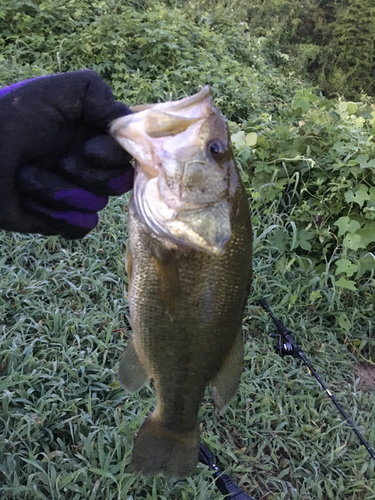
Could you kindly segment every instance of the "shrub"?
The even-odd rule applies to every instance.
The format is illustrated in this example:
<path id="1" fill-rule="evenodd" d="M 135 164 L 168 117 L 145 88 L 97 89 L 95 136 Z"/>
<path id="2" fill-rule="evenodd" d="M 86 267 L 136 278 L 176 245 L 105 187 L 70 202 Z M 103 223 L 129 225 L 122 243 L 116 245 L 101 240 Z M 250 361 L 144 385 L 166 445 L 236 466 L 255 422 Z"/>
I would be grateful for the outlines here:
<path id="1" fill-rule="evenodd" d="M 244 129 L 234 134 L 233 139 L 248 182 L 248 188 L 258 206 L 277 204 L 277 212 L 288 216 L 271 238 L 277 251 L 282 254 L 297 251 L 316 266 L 317 272 L 324 276 L 329 276 L 338 286 L 355 290 L 355 279 L 360 279 L 366 272 L 375 268 L 375 156 L 374 151 L 375 107 L 360 103 L 341 101 L 329 101 L 312 93 L 312 89 L 304 89 L 296 92 L 292 105 L 281 107 L 279 117 L 265 113 L 256 121 L 249 121 Z"/>

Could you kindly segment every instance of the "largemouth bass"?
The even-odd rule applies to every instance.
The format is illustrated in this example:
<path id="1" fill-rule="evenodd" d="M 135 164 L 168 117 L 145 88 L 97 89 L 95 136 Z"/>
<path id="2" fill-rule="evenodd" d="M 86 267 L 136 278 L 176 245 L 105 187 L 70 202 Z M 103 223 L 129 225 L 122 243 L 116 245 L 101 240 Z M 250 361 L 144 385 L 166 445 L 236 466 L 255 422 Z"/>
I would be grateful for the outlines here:
<path id="1" fill-rule="evenodd" d="M 129 208 L 129 248 L 126 256 L 129 281 L 128 295 L 133 336 L 120 361 L 119 381 L 128 392 L 136 391 L 149 379 L 153 379 L 156 392 L 156 408 L 142 425 L 135 439 L 132 456 L 134 470 L 147 474 L 162 472 L 167 476 L 185 477 L 191 474 L 197 462 L 199 449 L 197 416 L 206 386 L 210 384 L 216 407 L 222 412 L 235 394 L 239 383 L 243 360 L 242 318 L 251 280 L 251 258 L 252 234 L 248 202 L 234 159 L 226 120 L 213 102 L 210 89 L 207 85 L 198 94 L 176 101 L 133 108 L 134 113 L 113 121 L 110 133 L 135 159 L 135 182 Z"/>

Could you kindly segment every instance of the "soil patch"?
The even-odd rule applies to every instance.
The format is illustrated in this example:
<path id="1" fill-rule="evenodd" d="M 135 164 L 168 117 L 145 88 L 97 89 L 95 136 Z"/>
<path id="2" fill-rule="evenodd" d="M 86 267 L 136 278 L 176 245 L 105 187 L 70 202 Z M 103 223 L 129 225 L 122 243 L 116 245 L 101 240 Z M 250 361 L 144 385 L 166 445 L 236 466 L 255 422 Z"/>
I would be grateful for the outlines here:
<path id="1" fill-rule="evenodd" d="M 356 375 L 360 378 L 359 387 L 364 391 L 375 391 L 375 365 L 361 364 L 355 365 L 355 371 Z"/>

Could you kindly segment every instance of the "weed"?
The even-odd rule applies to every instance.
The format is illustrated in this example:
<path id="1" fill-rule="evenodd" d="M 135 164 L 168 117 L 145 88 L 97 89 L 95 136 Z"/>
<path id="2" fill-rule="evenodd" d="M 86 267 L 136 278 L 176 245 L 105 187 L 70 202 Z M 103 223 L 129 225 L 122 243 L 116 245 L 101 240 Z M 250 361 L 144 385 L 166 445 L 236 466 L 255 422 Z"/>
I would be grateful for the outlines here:
<path id="1" fill-rule="evenodd" d="M 193 92 L 210 82 L 217 103 L 231 121 L 232 139 L 253 212 L 254 236 L 254 280 L 243 323 L 245 362 L 239 393 L 222 418 L 215 413 L 209 393 L 205 396 L 199 416 L 203 440 L 217 456 L 222 467 L 255 498 L 316 500 L 321 499 L 369 500 L 375 498 L 374 463 L 315 381 L 297 359 L 279 357 L 269 336 L 273 326 L 257 302 L 264 295 L 275 313 L 292 332 L 313 365 L 369 442 L 375 444 L 373 417 L 375 390 L 363 391 L 353 366 L 361 363 L 374 364 L 374 259 L 373 255 L 374 113 L 373 102 L 325 101 L 316 91 L 278 73 L 264 54 L 263 40 L 254 38 L 223 1 L 215 14 L 199 16 L 200 9 L 185 10 L 177 2 L 49 0 L 10 0 L 0 7 L 1 41 L 0 80 L 3 85 L 31 76 L 86 67 L 95 68 L 113 87 L 117 97 L 129 103 L 174 99 Z M 117 361 L 130 336 L 124 258 L 127 235 L 127 195 L 112 201 L 102 213 L 99 226 L 81 241 L 69 242 L 62 238 L 0 233 L 0 494 L 3 499 L 92 500 L 221 500 L 208 469 L 200 464 L 189 480 L 144 479 L 133 474 L 130 465 L 132 442 L 141 422 L 153 407 L 156 396 L 149 385 L 131 397 L 120 388 L 116 379 Z"/>

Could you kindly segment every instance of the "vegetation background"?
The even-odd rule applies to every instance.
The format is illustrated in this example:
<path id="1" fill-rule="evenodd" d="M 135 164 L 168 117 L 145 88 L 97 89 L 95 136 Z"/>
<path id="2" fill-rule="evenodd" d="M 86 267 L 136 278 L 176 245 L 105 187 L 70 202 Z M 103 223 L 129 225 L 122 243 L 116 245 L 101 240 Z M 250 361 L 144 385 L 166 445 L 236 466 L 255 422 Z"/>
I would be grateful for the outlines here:
<path id="1" fill-rule="evenodd" d="M 257 303 L 264 295 L 275 312 L 291 330 L 309 359 L 374 448 L 375 278 L 375 102 L 375 6 L 373 0 L 137 0 L 8 0 L 0 2 L 0 86 L 43 74 L 92 67 L 111 85 L 117 98 L 131 104 L 176 99 L 195 92 L 208 83 L 212 87 L 216 102 L 229 120 L 235 151 L 253 212 L 254 236 L 254 283 L 243 324 L 246 352 L 240 392 L 223 417 L 216 416 L 208 393 L 200 413 L 202 439 L 217 456 L 221 465 L 251 496 L 259 499 L 375 499 L 374 461 L 298 359 L 279 357 L 268 334 L 274 329 Z M 120 389 L 116 379 L 117 360 L 132 331 L 127 320 L 126 275 L 123 259 L 127 235 L 127 196 L 112 201 L 102 213 L 99 227 L 78 243 L 59 238 L 0 233 L 0 495 L 1 499 L 106 500 L 220 499 L 209 470 L 201 465 L 187 481 L 146 480 L 131 473 L 129 464 L 132 439 L 156 400 L 150 387 L 131 397 Z"/>

